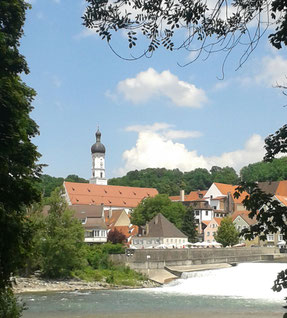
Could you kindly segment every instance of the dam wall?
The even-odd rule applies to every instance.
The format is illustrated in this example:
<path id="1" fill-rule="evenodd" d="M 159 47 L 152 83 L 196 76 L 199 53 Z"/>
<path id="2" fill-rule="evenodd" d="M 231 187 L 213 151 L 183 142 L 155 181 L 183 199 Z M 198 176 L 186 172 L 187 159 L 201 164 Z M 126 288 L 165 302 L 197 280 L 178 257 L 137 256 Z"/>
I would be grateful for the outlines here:
<path id="1" fill-rule="evenodd" d="M 135 270 L 143 271 L 149 269 L 163 269 L 169 266 L 187 266 L 205 264 L 236 263 L 260 261 L 271 261 L 279 256 L 279 249 L 275 247 L 252 247 L 248 248 L 244 247 L 245 248 L 221 248 L 219 249 L 215 248 L 193 249 L 147 249 L 135 250 L 127 249 L 126 254 L 110 255 L 111 259 L 114 263 L 126 265 Z"/>

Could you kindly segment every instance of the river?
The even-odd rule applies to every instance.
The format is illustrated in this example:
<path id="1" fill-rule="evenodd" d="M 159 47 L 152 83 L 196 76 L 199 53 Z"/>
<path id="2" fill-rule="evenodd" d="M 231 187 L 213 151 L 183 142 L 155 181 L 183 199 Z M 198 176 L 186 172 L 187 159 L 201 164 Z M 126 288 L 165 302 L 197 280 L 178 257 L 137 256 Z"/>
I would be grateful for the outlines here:
<path id="1" fill-rule="evenodd" d="M 24 314 L 23 318 L 65 318 L 69 317 L 92 318 L 98 317 L 109 318 L 164 318 L 179 317 L 184 318 L 255 317 L 253 318 L 283 317 L 286 292 L 275 293 L 271 289 L 277 272 L 287 268 L 287 263 L 242 263 L 235 267 L 216 270 L 190 273 L 179 279 L 159 288 L 128 290 L 102 290 L 87 292 L 70 292 L 50 293 L 22 294 L 21 297 L 28 307 Z"/>

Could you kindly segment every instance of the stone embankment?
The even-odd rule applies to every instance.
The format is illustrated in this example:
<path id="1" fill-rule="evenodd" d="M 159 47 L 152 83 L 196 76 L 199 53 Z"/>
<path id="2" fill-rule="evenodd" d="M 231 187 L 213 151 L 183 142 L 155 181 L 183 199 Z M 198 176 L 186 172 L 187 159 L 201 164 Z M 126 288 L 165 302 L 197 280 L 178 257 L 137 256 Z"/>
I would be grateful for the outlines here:
<path id="1" fill-rule="evenodd" d="M 150 280 L 140 281 L 138 282 L 139 286 L 121 286 L 105 283 L 107 282 L 87 282 L 79 280 L 54 280 L 42 279 L 32 276 L 34 277 L 24 278 L 20 277 L 15 279 L 15 283 L 13 289 L 15 293 L 24 293 L 47 292 L 70 291 L 92 290 L 111 289 L 123 289 L 146 288 L 156 287 L 160 285 Z"/>

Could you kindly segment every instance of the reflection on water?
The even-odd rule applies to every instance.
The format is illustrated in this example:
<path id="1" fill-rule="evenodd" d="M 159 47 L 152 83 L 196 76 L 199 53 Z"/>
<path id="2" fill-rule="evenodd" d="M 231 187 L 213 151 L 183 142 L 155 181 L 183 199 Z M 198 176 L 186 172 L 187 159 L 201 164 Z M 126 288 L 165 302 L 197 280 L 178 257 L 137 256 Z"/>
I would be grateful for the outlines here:
<path id="1" fill-rule="evenodd" d="M 125 317 L 129 318 L 178 317 L 200 318 L 215 317 L 283 317 L 284 293 L 274 293 L 270 289 L 278 271 L 286 268 L 287 264 L 248 263 L 250 264 L 241 264 L 236 267 L 211 271 L 191 273 L 184 279 L 180 279 L 160 288 L 132 290 L 112 291 L 72 292 L 37 294 L 28 294 L 21 296 L 30 309 L 24 314 L 25 318 L 32 318 L 36 317 L 43 318 L 60 318 L 73 317 L 90 318 L 101 317 L 105 318 L 114 317 L 120 318 Z"/>

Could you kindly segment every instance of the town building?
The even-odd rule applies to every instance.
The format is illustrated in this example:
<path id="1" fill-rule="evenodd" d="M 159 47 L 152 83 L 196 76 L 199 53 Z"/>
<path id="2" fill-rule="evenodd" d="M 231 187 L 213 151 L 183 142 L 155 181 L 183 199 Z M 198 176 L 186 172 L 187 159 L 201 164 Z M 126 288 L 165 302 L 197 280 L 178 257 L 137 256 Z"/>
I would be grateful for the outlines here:
<path id="1" fill-rule="evenodd" d="M 220 214 L 231 214 L 237 211 L 244 211 L 245 208 L 242 202 L 248 194 L 245 192 L 242 193 L 239 198 L 234 198 L 234 194 L 236 191 L 237 185 L 232 185 L 214 182 L 210 187 L 206 193 L 204 197 L 220 218 Z"/>
<path id="2" fill-rule="evenodd" d="M 145 234 L 139 234 L 136 236 L 132 237 L 131 244 L 136 248 L 155 248 L 160 246 L 165 247 L 174 248 L 181 247 L 188 242 L 188 237 L 179 230 L 174 224 L 169 221 L 160 213 L 159 213 L 146 225 L 146 229 Z"/>
<path id="3" fill-rule="evenodd" d="M 216 242 L 215 237 L 214 237 L 217 231 L 219 226 L 220 226 L 222 218 L 216 218 L 216 217 L 207 223 L 206 221 L 206 226 L 204 230 L 204 242 L 211 243 L 212 243 Z"/>
<path id="4" fill-rule="evenodd" d="M 74 217 L 78 219 L 82 224 L 85 230 L 85 243 L 106 243 L 107 239 L 108 227 L 106 226 L 104 214 L 104 210 L 103 206 L 89 205 L 73 205 L 68 208 L 74 211 Z"/>

